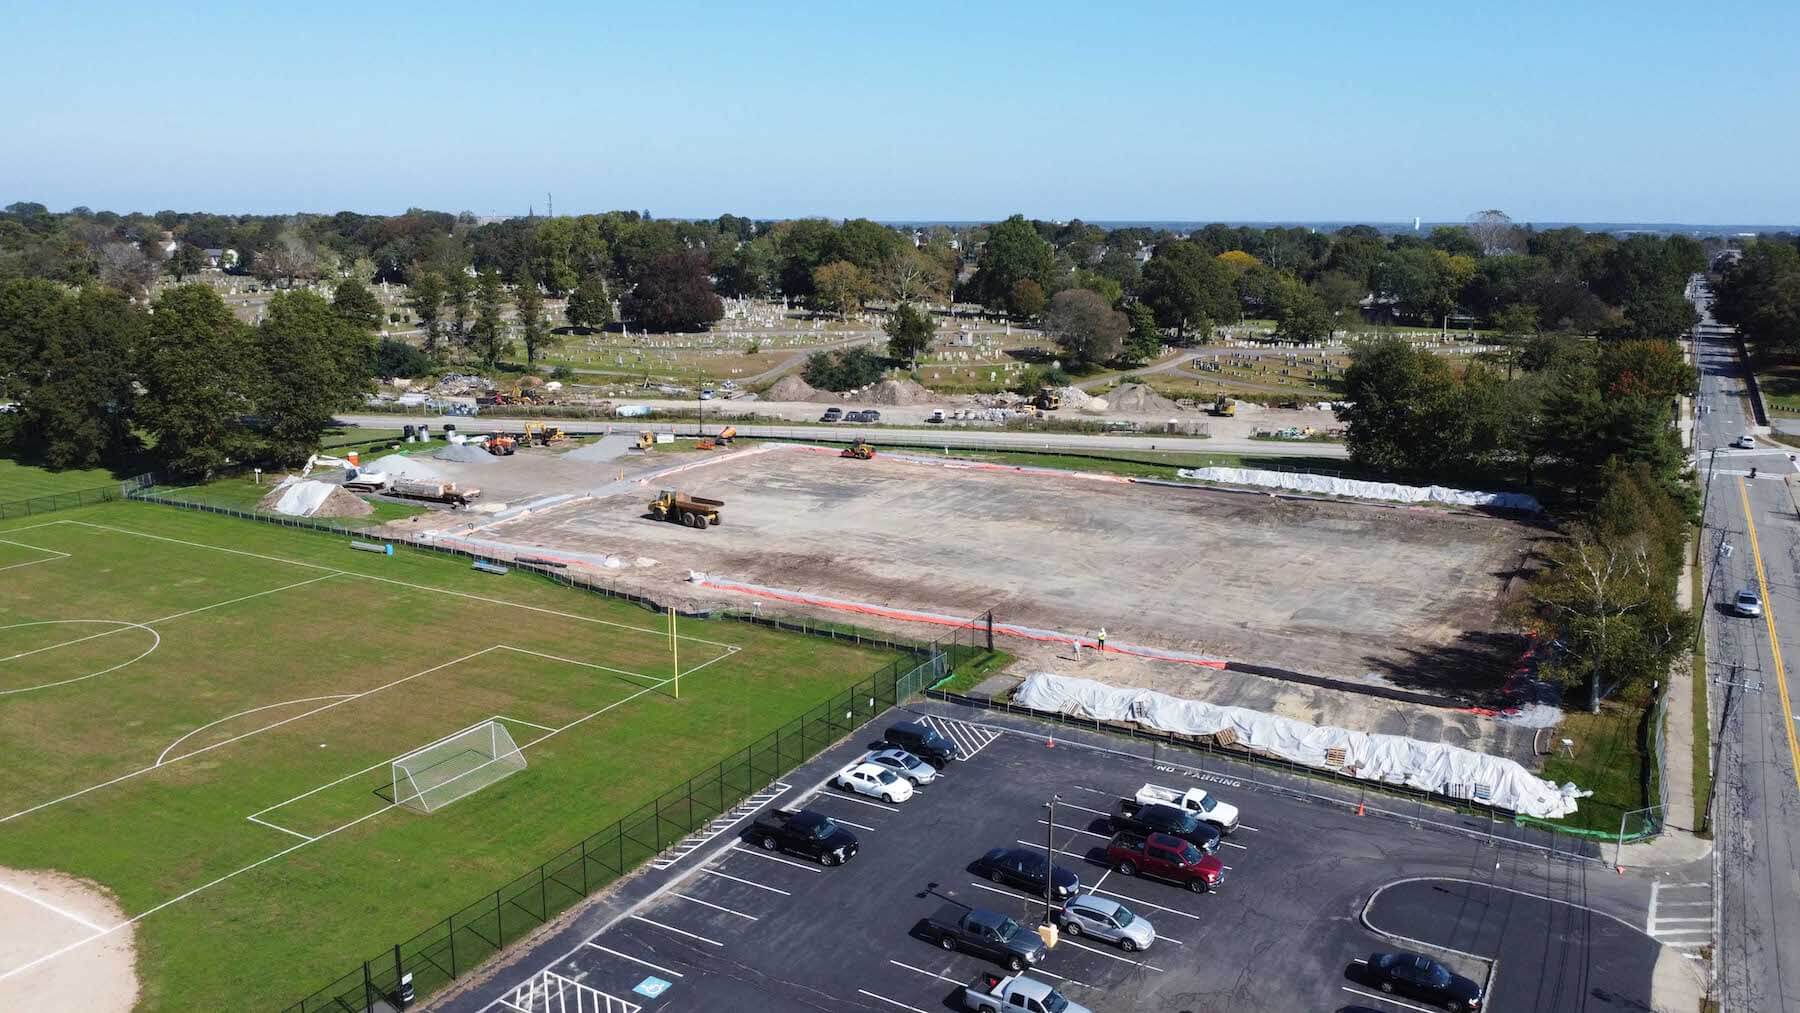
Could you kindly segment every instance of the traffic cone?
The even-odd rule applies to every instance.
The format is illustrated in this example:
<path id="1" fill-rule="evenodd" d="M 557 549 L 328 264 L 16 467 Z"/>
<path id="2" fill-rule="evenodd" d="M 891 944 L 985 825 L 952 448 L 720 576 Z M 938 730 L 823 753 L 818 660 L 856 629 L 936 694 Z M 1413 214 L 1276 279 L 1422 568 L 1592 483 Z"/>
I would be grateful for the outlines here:
<path id="1" fill-rule="evenodd" d="M 1356 815 L 1360 817 L 1365 815 L 1365 806 L 1363 802 L 1359 801 L 1356 811 Z"/>
<path id="2" fill-rule="evenodd" d="M 1054 737 L 1047 737 L 1046 744 L 1046 748 L 1055 748 Z"/>

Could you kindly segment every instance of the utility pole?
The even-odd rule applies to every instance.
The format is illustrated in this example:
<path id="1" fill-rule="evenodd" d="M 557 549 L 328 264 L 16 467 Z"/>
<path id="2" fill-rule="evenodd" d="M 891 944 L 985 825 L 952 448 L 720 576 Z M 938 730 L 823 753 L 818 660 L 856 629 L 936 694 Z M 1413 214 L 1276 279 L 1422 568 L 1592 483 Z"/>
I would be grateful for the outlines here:
<path id="1" fill-rule="evenodd" d="M 1045 904 L 1043 924 L 1047 926 L 1053 924 L 1052 899 L 1055 872 L 1053 837 L 1055 826 L 1056 805 L 1060 800 L 1060 794 L 1054 794 L 1046 804 L 1049 814 L 1046 830 L 1046 853 L 1047 869 L 1044 898 Z"/>

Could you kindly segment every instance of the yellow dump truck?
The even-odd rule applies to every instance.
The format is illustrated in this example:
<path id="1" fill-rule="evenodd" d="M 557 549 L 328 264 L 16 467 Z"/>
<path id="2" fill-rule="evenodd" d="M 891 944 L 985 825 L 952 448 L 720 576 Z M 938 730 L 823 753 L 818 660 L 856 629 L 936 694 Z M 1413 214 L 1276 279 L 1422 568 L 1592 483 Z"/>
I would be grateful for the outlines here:
<path id="1" fill-rule="evenodd" d="M 701 529 L 721 523 L 719 508 L 724 505 L 723 501 L 690 495 L 674 490 L 662 490 L 656 499 L 649 504 L 649 512 L 655 519 L 675 522 Z"/>

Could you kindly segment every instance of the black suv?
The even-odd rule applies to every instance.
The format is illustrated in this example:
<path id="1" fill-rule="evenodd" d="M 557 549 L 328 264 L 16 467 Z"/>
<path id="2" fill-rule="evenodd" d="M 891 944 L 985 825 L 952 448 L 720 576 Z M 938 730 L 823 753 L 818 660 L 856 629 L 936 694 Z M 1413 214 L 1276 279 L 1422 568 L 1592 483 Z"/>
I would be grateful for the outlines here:
<path id="1" fill-rule="evenodd" d="M 884 734 L 884 742 L 890 746 L 904 749 L 940 769 L 956 757 L 956 747 L 952 742 L 930 727 L 921 723 L 906 721 L 890 726 Z"/>

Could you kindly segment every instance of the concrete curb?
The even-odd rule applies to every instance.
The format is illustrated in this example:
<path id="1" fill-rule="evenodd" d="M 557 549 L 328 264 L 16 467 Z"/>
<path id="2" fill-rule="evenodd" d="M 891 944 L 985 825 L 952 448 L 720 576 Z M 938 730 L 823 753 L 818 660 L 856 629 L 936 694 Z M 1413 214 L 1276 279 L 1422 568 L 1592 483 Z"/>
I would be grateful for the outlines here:
<path id="1" fill-rule="evenodd" d="M 1487 966 L 1488 970 L 1483 987 L 1483 1002 L 1491 998 L 1497 975 L 1498 961 L 1493 958 L 1419 940 L 1382 929 L 1373 924 L 1369 917 L 1369 912 L 1379 895 L 1390 887 L 1412 882 L 1427 881 L 1441 877 L 1412 877 L 1387 883 L 1372 892 L 1359 915 L 1359 920 L 1366 929 L 1377 935 L 1423 949 L 1446 953 L 1474 960 Z"/>

